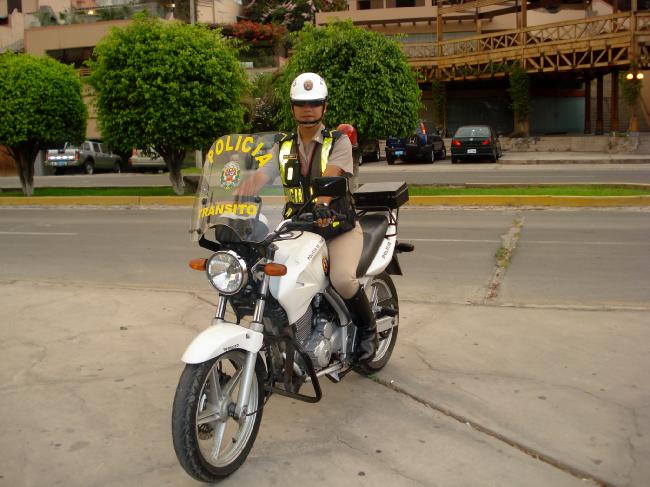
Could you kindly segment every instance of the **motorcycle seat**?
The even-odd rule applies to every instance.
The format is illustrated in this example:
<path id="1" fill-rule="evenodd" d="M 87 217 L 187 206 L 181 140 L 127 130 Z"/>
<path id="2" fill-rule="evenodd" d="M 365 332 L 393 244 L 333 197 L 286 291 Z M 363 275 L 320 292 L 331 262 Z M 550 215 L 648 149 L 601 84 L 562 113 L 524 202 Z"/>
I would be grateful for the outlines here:
<path id="1" fill-rule="evenodd" d="M 361 257 L 357 269 L 357 277 L 361 277 L 365 274 L 373 260 L 385 236 L 388 226 L 388 220 L 384 214 L 370 214 L 360 217 L 359 222 L 363 232 L 363 247 Z"/>

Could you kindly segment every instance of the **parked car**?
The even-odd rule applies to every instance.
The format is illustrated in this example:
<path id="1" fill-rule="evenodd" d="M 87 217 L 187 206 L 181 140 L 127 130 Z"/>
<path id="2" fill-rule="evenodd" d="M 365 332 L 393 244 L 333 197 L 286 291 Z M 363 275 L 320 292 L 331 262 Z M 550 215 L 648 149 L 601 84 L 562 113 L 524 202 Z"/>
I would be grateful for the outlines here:
<path id="1" fill-rule="evenodd" d="M 89 175 L 93 174 L 97 169 L 111 170 L 118 173 L 122 171 L 122 161 L 119 156 L 104 148 L 103 144 L 93 141 L 86 141 L 79 146 L 67 143 L 61 149 L 51 149 L 47 151 L 45 165 L 55 168 L 55 174 L 62 174 L 67 171 L 72 170 L 80 170 Z"/>
<path id="2" fill-rule="evenodd" d="M 146 150 L 140 149 L 133 149 L 131 157 L 128 160 L 128 170 L 135 172 L 139 171 L 144 172 L 148 171 L 157 172 L 163 172 L 168 170 L 167 166 L 164 160 L 152 147 Z"/>
<path id="3" fill-rule="evenodd" d="M 386 146 L 385 150 L 387 163 L 391 165 L 398 159 L 405 161 L 420 160 L 427 163 L 432 163 L 437 159 L 442 159 L 446 158 L 446 148 L 443 140 L 441 136 L 433 132 L 428 133 L 426 128 L 424 122 L 420 122 L 414 134 L 408 137 L 402 138 L 393 137 L 389 136 L 386 141 Z"/>
<path id="4" fill-rule="evenodd" d="M 452 138 L 451 147 L 451 162 L 455 163 L 461 160 L 478 159 L 486 159 L 494 163 L 500 158 L 502 154 L 500 142 L 495 132 L 490 126 L 477 125 L 459 127 Z"/>
<path id="5" fill-rule="evenodd" d="M 368 162 L 373 161 L 379 161 L 381 157 L 379 140 L 374 138 L 370 138 L 366 139 L 362 139 L 359 144 L 361 152 L 361 159 L 360 163 Z"/>

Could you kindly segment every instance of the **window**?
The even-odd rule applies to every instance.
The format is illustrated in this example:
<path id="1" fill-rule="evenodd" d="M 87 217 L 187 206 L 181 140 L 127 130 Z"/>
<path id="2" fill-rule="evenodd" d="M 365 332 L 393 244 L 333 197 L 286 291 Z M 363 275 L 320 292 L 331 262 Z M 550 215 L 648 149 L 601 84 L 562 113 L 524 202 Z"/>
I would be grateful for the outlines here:
<path id="1" fill-rule="evenodd" d="M 396 7 L 415 7 L 416 5 L 416 1 L 414 0 L 396 0 Z"/>
<path id="2" fill-rule="evenodd" d="M 455 137 L 490 137 L 490 129 L 487 127 L 465 126 L 467 127 L 462 127 L 457 130 Z"/>
<path id="3" fill-rule="evenodd" d="M 94 152 L 99 153 L 101 152 L 99 143 L 93 142 L 92 144 Z"/>

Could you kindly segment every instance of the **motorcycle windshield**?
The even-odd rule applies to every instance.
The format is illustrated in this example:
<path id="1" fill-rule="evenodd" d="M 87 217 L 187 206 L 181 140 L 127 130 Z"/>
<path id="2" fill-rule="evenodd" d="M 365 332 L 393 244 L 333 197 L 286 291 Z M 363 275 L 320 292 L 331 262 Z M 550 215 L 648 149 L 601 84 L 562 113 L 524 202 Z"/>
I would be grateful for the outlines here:
<path id="1" fill-rule="evenodd" d="M 273 132 L 253 134 L 230 134 L 218 138 L 207 153 L 194 204 L 190 232 L 193 240 L 198 241 L 202 237 L 222 243 L 235 242 L 260 242 L 281 222 L 285 200 L 283 188 L 279 176 L 257 191 L 253 191 L 250 184 L 251 178 L 257 170 L 267 165 L 271 168 L 278 168 L 277 151 L 273 151 L 274 144 L 283 134 Z"/>

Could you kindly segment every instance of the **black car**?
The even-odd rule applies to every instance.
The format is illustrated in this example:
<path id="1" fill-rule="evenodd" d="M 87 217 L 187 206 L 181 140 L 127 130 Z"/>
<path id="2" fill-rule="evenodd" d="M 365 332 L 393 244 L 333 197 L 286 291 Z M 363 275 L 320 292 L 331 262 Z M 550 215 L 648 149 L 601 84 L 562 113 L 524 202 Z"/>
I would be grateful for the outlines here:
<path id="1" fill-rule="evenodd" d="M 359 147 L 361 151 L 361 159 L 360 163 L 372 161 L 380 161 L 380 149 L 379 140 L 375 138 L 368 138 L 366 139 L 362 139 L 359 143 Z"/>
<path id="2" fill-rule="evenodd" d="M 451 143 L 451 162 L 454 163 L 464 160 L 475 159 L 486 159 L 493 163 L 497 161 L 502 155 L 500 143 L 495 132 L 490 126 L 478 125 L 472 125 L 470 126 L 462 126 L 458 128 L 453 137 Z"/>
<path id="3" fill-rule="evenodd" d="M 386 146 L 385 150 L 387 163 L 391 165 L 398 159 L 405 161 L 419 160 L 428 163 L 432 163 L 437 159 L 444 159 L 446 156 L 446 149 L 442 137 L 436 134 L 428 133 L 423 122 L 420 122 L 415 134 L 404 138 L 388 137 L 386 141 Z"/>

